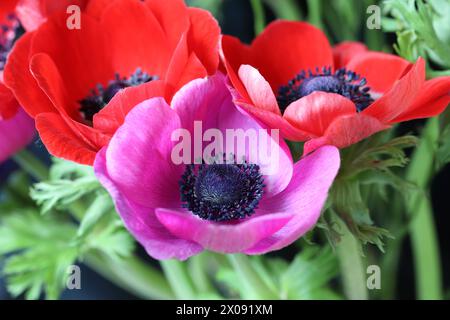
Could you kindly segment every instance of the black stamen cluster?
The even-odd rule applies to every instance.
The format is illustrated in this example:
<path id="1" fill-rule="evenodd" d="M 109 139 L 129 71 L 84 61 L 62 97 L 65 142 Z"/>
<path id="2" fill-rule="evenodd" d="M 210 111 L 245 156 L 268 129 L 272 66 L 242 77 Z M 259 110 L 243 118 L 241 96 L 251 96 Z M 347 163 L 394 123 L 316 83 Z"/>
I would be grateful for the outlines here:
<path id="1" fill-rule="evenodd" d="M 159 77 L 149 75 L 138 68 L 135 73 L 128 78 L 121 78 L 117 73 L 114 80 L 110 81 L 107 87 L 100 85 L 98 85 L 96 89 L 92 90 L 91 95 L 85 98 L 80 101 L 80 111 L 87 122 L 92 122 L 94 115 L 104 108 L 111 100 L 117 92 L 128 87 L 138 86 L 139 85 L 156 79 Z"/>
<path id="2" fill-rule="evenodd" d="M 310 69 L 308 72 L 302 71 L 289 81 L 287 85 L 279 87 L 277 98 L 280 109 L 283 112 L 293 102 L 316 91 L 320 91 L 339 94 L 351 100 L 355 103 L 358 112 L 362 111 L 370 105 L 374 101 L 371 97 L 369 92 L 371 88 L 366 86 L 367 82 L 365 78 L 361 78 L 361 76 L 352 71 L 342 68 L 337 70 L 333 73 L 330 67 L 323 67 L 321 71 L 317 67 L 314 73 Z"/>
<path id="3" fill-rule="evenodd" d="M 264 181 L 258 165 L 245 163 L 240 164 L 232 163 L 226 163 L 220 164 L 215 163 L 211 164 L 188 165 L 179 183 L 181 198 L 184 207 L 202 219 L 220 222 L 246 218 L 252 215 L 255 211 L 263 195 Z"/>

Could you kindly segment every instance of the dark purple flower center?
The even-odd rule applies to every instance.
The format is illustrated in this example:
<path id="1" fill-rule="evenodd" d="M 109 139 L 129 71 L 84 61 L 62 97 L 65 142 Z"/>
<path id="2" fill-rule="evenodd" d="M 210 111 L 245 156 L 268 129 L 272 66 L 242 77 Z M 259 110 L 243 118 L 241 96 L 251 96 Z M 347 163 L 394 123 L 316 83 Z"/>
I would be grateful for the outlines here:
<path id="1" fill-rule="evenodd" d="M 287 108 L 289 104 L 316 91 L 320 91 L 339 94 L 351 100 L 355 103 L 358 112 L 362 111 L 370 105 L 374 101 L 369 93 L 370 87 L 366 86 L 367 82 L 365 78 L 362 78 L 354 72 L 343 68 L 339 69 L 332 73 L 330 68 L 323 67 L 321 73 L 317 67 L 316 72 L 308 71 L 308 74 L 304 71 L 300 72 L 297 76 L 290 80 L 288 84 L 279 88 L 277 99 L 282 113 Z"/>
<path id="2" fill-rule="evenodd" d="M 111 100 L 117 92 L 128 87 L 131 87 L 146 83 L 153 80 L 157 80 L 159 77 L 149 75 L 138 68 L 135 73 L 128 78 L 122 78 L 117 73 L 115 79 L 109 82 L 108 86 L 98 85 L 96 89 L 92 90 L 91 95 L 85 98 L 80 101 L 80 111 L 86 121 L 92 122 L 94 115 L 104 108 Z"/>
<path id="3" fill-rule="evenodd" d="M 241 164 L 227 163 L 220 164 L 214 163 L 212 164 L 188 165 L 180 181 L 180 193 L 183 206 L 196 215 L 205 220 L 220 221 L 227 221 L 246 218 L 254 213 L 257 206 L 263 195 L 264 181 L 258 165 L 245 163 Z"/>
<path id="4" fill-rule="evenodd" d="M 25 31 L 17 18 L 13 13 L 7 17 L 7 23 L 0 25 L 0 70 L 3 71 L 9 54 L 14 44 L 20 36 L 22 36 Z"/>

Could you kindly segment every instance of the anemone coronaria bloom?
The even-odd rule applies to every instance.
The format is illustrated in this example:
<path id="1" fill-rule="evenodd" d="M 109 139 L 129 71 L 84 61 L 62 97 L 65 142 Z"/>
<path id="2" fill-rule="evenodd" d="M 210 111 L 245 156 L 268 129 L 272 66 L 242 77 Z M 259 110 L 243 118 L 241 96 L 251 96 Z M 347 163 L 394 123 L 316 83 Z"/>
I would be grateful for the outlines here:
<path id="1" fill-rule="evenodd" d="M 0 163 L 6 160 L 17 152 L 23 148 L 33 140 L 35 134 L 34 121 L 22 109 L 18 109 L 15 115 L 7 119 L 0 119 Z"/>
<path id="2" fill-rule="evenodd" d="M 216 71 L 219 61 L 218 51 L 220 30 L 216 21 L 208 12 L 197 8 L 188 8 L 182 0 L 148 0 L 144 1 L 128 0 L 109 1 L 107 5 L 99 6 L 105 0 L 90 0 L 82 12 L 80 29 L 69 29 L 66 25 L 68 14 L 64 12 L 54 14 L 36 30 L 25 34 L 15 45 L 9 57 L 5 70 L 5 83 L 11 88 L 21 105 L 34 118 L 42 141 L 52 155 L 84 164 L 92 164 L 98 150 L 107 144 L 128 111 L 120 106 L 104 108 L 114 95 L 122 89 L 131 90 L 141 84 L 145 88 L 139 91 L 166 97 L 168 101 L 176 90 L 192 79 L 201 78 Z M 130 97 L 137 103 L 140 97 L 139 93 Z"/>
<path id="3" fill-rule="evenodd" d="M 129 230 L 153 258 L 161 259 L 185 259 L 205 249 L 225 253 L 242 252 L 248 254 L 260 254 L 280 249 L 292 243 L 310 229 L 317 221 L 340 162 L 338 151 L 334 146 L 325 146 L 294 164 L 287 146 L 283 140 L 279 141 L 256 121 L 236 108 L 221 74 L 210 78 L 193 80 L 176 93 L 170 106 L 161 98 L 152 98 L 141 103 L 132 109 L 108 145 L 98 153 L 94 166 L 97 177 L 113 198 L 118 212 Z M 172 154 L 177 142 L 172 141 L 173 133 L 181 128 L 195 136 L 195 123 L 201 122 L 205 141 L 208 129 L 218 130 L 225 136 L 230 131 L 257 131 L 264 136 L 253 149 L 249 147 L 245 152 L 245 162 L 236 162 L 236 158 L 225 162 L 205 162 L 198 164 L 176 164 Z M 246 161 L 262 147 L 264 142 L 270 141 L 270 161 L 263 156 L 254 161 Z M 126 104 L 127 91 L 123 93 L 120 99 L 113 99 L 114 103 Z M 199 141 L 198 136 L 192 140 L 194 144 Z M 203 144 L 203 152 L 208 148 Z M 272 161 L 275 155 L 278 161 Z"/>
<path id="4" fill-rule="evenodd" d="M 11 91 L 3 84 L 3 72 L 6 61 L 15 41 L 20 34 L 20 24 L 15 14 L 16 4 L 17 6 L 17 0 L 5 0 L 0 3 L 0 120 L 8 119 L 16 115 L 19 108 L 19 105 Z"/>
<path id="5" fill-rule="evenodd" d="M 95 2 L 99 9 L 101 5 L 107 5 L 108 1 L 110 2 L 115 0 L 91 1 L 93 0 L 16 0 L 17 4 L 16 11 L 17 16 L 20 20 L 25 30 L 30 31 L 37 29 L 40 25 L 46 21 L 49 16 L 61 11 L 66 12 L 69 6 L 78 6 L 82 10 L 84 10 L 90 2 Z"/>
<path id="6" fill-rule="evenodd" d="M 450 101 L 450 77 L 441 77 L 425 81 L 425 61 L 420 57 L 414 65 L 397 56 L 380 52 L 369 51 L 363 44 L 346 42 L 332 48 L 323 32 L 311 25 L 303 22 L 276 21 L 271 24 L 248 46 L 229 36 L 224 36 L 222 40 L 222 56 L 235 91 L 236 102 L 248 112 L 272 128 L 279 128 L 287 139 L 295 141 L 308 141 L 305 145 L 305 154 L 322 145 L 330 144 L 339 147 L 346 147 L 361 140 L 398 122 L 434 116 L 442 112 Z"/>

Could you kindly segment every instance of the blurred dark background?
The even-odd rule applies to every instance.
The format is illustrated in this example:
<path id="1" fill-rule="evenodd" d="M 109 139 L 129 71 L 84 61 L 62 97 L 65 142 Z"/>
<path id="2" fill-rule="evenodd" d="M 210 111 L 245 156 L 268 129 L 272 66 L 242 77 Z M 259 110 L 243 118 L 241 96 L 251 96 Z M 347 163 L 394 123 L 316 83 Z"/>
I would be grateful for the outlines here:
<path id="1" fill-rule="evenodd" d="M 450 166 L 448 165 L 433 179 L 431 191 L 432 201 L 435 214 L 435 221 L 438 231 L 444 281 L 444 288 L 450 288 L 450 239 L 450 218 L 448 200 L 450 192 Z M 251 4 L 249 0 L 224 0 L 218 17 L 224 34 L 228 34 L 236 36 L 246 43 L 250 43 L 254 36 L 254 24 Z M 82 290 L 68 290 L 62 294 L 62 299 L 134 299 L 135 297 L 102 278 L 85 266 L 81 266 L 82 278 Z M 415 299 L 413 263 L 409 239 L 404 239 L 398 275 L 398 290 L 397 299 Z M 0 184 L 5 181 L 6 177 L 18 168 L 11 160 L 0 166 Z M 29 148 L 44 160 L 49 161 L 48 155 L 43 145 L 38 141 Z M 423 120 L 404 124 L 400 130 L 405 132 L 412 131 L 418 133 L 423 125 Z M 291 258 L 296 250 L 293 246 L 275 254 Z M 4 283 L 0 276 L 0 299 L 11 299 L 6 291 Z M 266 21 L 275 20 L 275 15 L 269 8 L 265 7 Z M 305 0 L 299 0 L 298 5 L 307 13 L 307 5 Z M 387 40 L 395 42 L 395 35 L 387 35 Z M 150 260 L 141 248 L 140 250 L 142 257 Z"/>

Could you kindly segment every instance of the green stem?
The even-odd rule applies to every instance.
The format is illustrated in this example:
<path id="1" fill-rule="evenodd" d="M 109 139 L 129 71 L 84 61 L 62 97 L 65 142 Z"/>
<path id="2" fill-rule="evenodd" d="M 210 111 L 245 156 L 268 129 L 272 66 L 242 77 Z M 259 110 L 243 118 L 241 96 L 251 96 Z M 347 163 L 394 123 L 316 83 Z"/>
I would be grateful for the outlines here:
<path id="1" fill-rule="evenodd" d="M 95 252 L 91 251 L 85 257 L 85 263 L 98 273 L 117 285 L 128 290 L 137 296 L 148 299 L 173 299 L 174 295 L 168 283 L 161 273 L 145 263 L 141 261 L 136 257 L 132 257 L 122 260 L 114 260 L 100 252 Z M 22 150 L 13 157 L 14 159 L 21 167 L 38 181 L 44 181 L 48 179 L 49 171 L 33 154 L 26 150 Z M 72 214 L 77 220 L 81 220 L 85 213 L 85 207 L 79 200 L 71 204 L 70 210 Z"/>
<path id="2" fill-rule="evenodd" d="M 177 299 L 195 299 L 196 295 L 186 270 L 185 265 L 178 261 L 174 260 L 162 260 L 161 265 L 165 275 L 168 280 Z"/>
<path id="3" fill-rule="evenodd" d="M 174 299 L 174 295 L 168 283 L 159 271 L 155 270 L 147 264 L 136 257 L 132 256 L 122 260 L 113 260 L 104 254 L 91 252 L 85 258 L 85 263 L 98 273 L 115 284 L 127 290 L 137 296 L 144 299 Z"/>
<path id="4" fill-rule="evenodd" d="M 337 244 L 336 248 L 341 270 L 342 280 L 345 294 L 348 299 L 353 300 L 368 300 L 368 295 L 366 281 L 366 276 L 362 254 L 360 247 L 360 243 L 353 236 L 345 224 L 340 218 L 336 217 L 336 222 L 339 227 L 341 238 L 340 242 Z"/>
<path id="5" fill-rule="evenodd" d="M 271 8 L 275 13 L 277 17 L 281 19 L 297 21 L 302 20 L 302 15 L 300 9 L 297 4 L 295 0 L 265 0 L 265 1 Z"/>
<path id="6" fill-rule="evenodd" d="M 43 181 L 47 179 L 49 172 L 48 168 L 32 154 L 32 153 L 25 149 L 15 154 L 12 158 L 20 167 L 34 178 L 39 181 Z"/>
<path id="7" fill-rule="evenodd" d="M 323 29 L 322 16 L 321 12 L 322 10 L 322 5 L 321 0 L 307 0 L 309 14 L 308 15 L 308 19 L 311 24 L 313 24 L 319 28 Z"/>
<path id="8" fill-rule="evenodd" d="M 438 118 L 431 118 L 427 123 L 422 134 L 420 143 L 414 153 L 406 175 L 406 179 L 416 184 L 422 191 L 414 191 L 407 204 L 407 210 L 412 218 L 410 230 L 413 254 L 415 262 L 416 276 L 416 288 L 419 299 L 441 299 L 443 295 L 442 290 L 442 273 L 440 260 L 438 240 L 436 230 L 434 225 L 432 208 L 426 192 L 427 187 L 433 174 L 434 162 L 434 155 L 436 151 L 439 137 L 439 122 Z"/>
<path id="9" fill-rule="evenodd" d="M 208 276 L 208 260 L 212 258 L 208 253 L 202 253 L 202 254 L 191 257 L 189 262 L 189 274 L 197 291 L 203 293 L 215 292 L 215 291 Z"/>
<path id="10" fill-rule="evenodd" d="M 252 9 L 253 9 L 254 26 L 254 30 L 255 36 L 262 32 L 264 30 L 265 24 L 265 15 L 264 8 L 262 2 L 262 0 L 251 0 Z"/>
<path id="11" fill-rule="evenodd" d="M 245 299 L 263 299 L 267 300 L 274 299 L 279 299 L 277 293 L 272 291 L 258 274 L 251 264 L 248 257 L 242 254 L 226 255 L 239 278 L 240 282 L 244 287 L 246 292 L 248 293 L 248 297 L 242 297 Z"/>

